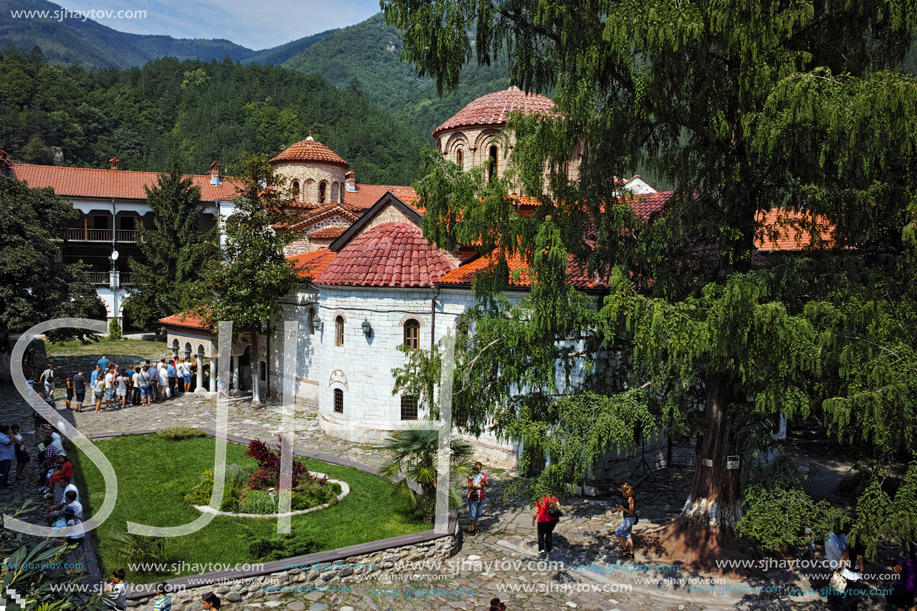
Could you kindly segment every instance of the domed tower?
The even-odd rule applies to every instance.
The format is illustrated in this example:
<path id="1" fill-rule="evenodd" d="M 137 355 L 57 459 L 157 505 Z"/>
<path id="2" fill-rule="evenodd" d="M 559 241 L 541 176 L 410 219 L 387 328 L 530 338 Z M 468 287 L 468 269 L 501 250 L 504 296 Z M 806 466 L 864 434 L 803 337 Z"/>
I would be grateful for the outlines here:
<path id="1" fill-rule="evenodd" d="M 294 199 L 310 207 L 333 203 L 343 203 L 345 196 L 345 174 L 349 168 L 348 163 L 328 147 L 309 136 L 305 140 L 295 143 L 270 160 L 277 174 L 285 179 Z"/>
<path id="2" fill-rule="evenodd" d="M 437 141 L 437 148 L 444 157 L 466 170 L 478 167 L 486 167 L 489 175 L 494 173 L 499 177 L 504 176 L 509 150 L 516 144 L 512 134 L 502 135 L 510 114 L 516 110 L 527 113 L 550 114 L 555 106 L 551 99 L 539 94 L 527 93 L 514 86 L 502 91 L 487 94 L 472 101 L 456 114 L 434 130 L 433 136 Z"/>

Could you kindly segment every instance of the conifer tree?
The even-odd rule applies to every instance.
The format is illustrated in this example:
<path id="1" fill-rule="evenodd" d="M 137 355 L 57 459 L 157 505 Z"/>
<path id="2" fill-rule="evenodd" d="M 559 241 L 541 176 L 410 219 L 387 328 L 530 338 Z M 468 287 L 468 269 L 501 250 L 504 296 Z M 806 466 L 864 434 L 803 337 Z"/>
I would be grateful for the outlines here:
<path id="1" fill-rule="evenodd" d="M 123 306 L 126 314 L 139 328 L 148 328 L 160 318 L 187 310 L 195 305 L 195 292 L 191 289 L 200 277 L 205 265 L 215 254 L 214 231 L 199 232 L 199 220 L 203 206 L 200 196 L 200 188 L 192 184 L 191 178 L 182 175 L 180 159 L 173 157 L 168 169 L 159 175 L 157 183 L 153 188 L 145 187 L 153 219 L 153 229 L 140 227 L 140 247 L 144 260 L 131 259 L 129 263 L 135 287 Z"/>
<path id="2" fill-rule="evenodd" d="M 201 312 L 205 319 L 215 326 L 221 320 L 234 322 L 234 333 L 247 332 L 252 339 L 251 360 L 253 403 L 260 403 L 258 372 L 258 334 L 268 332 L 267 327 L 280 310 L 279 299 L 288 292 L 296 280 L 296 274 L 284 256 L 283 247 L 293 234 L 276 232 L 274 227 L 285 219 L 281 204 L 289 199 L 280 188 L 272 167 L 265 155 L 242 156 L 234 163 L 231 170 L 237 183 L 237 196 L 233 201 L 235 208 L 224 224 L 225 241 L 221 246 L 219 259 L 211 262 L 201 283 L 205 299 L 204 307 Z"/>
<path id="3" fill-rule="evenodd" d="M 917 29 L 917 7 L 905 1 L 735 3 L 718 0 L 604 0 L 569 3 L 546 0 L 446 0 L 434 3 L 384 0 L 385 16 L 403 31 L 403 56 L 445 89 L 454 89 L 465 61 L 487 62 L 507 52 L 514 82 L 528 90 L 556 92 L 557 113 L 549 117 L 516 116 L 509 122 L 517 137 L 511 160 L 527 194 L 541 202 L 533 217 L 515 215 L 504 194 L 434 158 L 418 188 L 426 235 L 440 245 L 474 244 L 497 249 L 490 282 L 476 284 L 494 294 L 507 286 L 506 255 L 522 255 L 532 265 L 533 293 L 518 306 L 481 307 L 468 316 L 475 333 L 460 340 L 453 414 L 473 432 L 495 419 L 498 433 L 525 439 L 531 462 L 550 454 L 551 462 L 534 480 L 521 479 L 518 486 L 553 487 L 578 479 L 611 447 L 633 447 L 633 429 L 697 435 L 699 464 L 681 516 L 657 536 L 660 547 L 680 560 L 713 568 L 722 547 L 734 545 L 734 525 L 743 516 L 741 471 L 727 468 L 729 455 L 752 461 L 753 451 L 771 443 L 769 432 L 778 416 L 820 415 L 837 441 L 898 467 L 917 439 L 917 319 L 914 265 L 917 201 L 917 81 L 896 71 Z M 649 222 L 638 218 L 613 180 L 632 173 L 640 162 L 675 186 L 675 194 Z M 774 228 L 761 223 L 765 212 L 777 207 L 803 213 L 786 221 L 799 225 L 801 254 L 761 258 L 754 243 Z M 597 275 L 610 292 L 597 312 L 559 280 L 572 263 Z M 574 391 L 565 375 L 577 368 L 589 374 Z M 570 159 L 581 163 L 577 181 L 562 170 Z M 429 372 L 416 355 L 408 369 Z"/>

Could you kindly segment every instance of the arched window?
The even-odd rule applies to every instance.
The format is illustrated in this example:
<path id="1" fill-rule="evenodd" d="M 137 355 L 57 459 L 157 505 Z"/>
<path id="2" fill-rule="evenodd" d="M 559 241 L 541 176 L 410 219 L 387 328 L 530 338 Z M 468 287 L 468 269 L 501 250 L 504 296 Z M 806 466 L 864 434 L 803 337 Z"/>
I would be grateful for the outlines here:
<path id="1" fill-rule="evenodd" d="M 456 152 L 455 161 L 456 159 L 456 164 L 462 169 L 464 168 L 463 163 L 463 150 L 459 148 Z"/>
<path id="2" fill-rule="evenodd" d="M 495 145 L 491 145 L 489 148 L 488 159 L 488 180 L 492 180 L 493 178 L 497 176 L 498 162 L 498 147 Z"/>
<path id="3" fill-rule="evenodd" d="M 418 404 L 416 396 L 410 395 L 401 395 L 401 420 L 418 420 Z"/>
<path id="4" fill-rule="evenodd" d="M 410 319 L 404 323 L 404 346 L 408 348 L 415 349 L 419 349 L 419 333 L 420 323 L 415 319 Z"/>
<path id="5" fill-rule="evenodd" d="M 343 316 L 337 316 L 335 321 L 336 325 L 336 346 L 344 346 L 344 320 Z"/>
<path id="6" fill-rule="evenodd" d="M 293 180 L 291 185 L 292 197 L 295 200 L 299 200 L 300 196 L 300 184 L 298 180 Z"/>
<path id="7" fill-rule="evenodd" d="M 326 197 L 327 184 L 326 181 L 321 181 L 319 184 L 318 203 L 322 204 L 325 203 Z"/>
<path id="8" fill-rule="evenodd" d="M 334 412 L 342 414 L 344 410 L 344 394 L 342 389 L 335 388 L 333 392 L 334 398 Z"/>

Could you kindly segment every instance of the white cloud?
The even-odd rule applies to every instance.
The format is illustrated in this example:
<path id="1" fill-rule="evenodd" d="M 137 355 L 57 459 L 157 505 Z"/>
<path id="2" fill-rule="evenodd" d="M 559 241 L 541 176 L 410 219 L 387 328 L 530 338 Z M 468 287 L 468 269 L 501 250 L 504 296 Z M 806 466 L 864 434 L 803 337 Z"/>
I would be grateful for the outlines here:
<path id="1" fill-rule="evenodd" d="M 217 0 L 197 0 L 193 2 L 177 0 L 135 0 L 128 2 L 121 0 L 56 0 L 65 8 L 76 11 L 146 11 L 146 19 L 96 18 L 98 22 L 120 31 L 142 34 L 159 34 L 182 38 L 223 38 L 256 50 L 272 47 L 312 34 L 357 23 L 380 11 L 378 0 L 273 0 L 269 1 Z"/>

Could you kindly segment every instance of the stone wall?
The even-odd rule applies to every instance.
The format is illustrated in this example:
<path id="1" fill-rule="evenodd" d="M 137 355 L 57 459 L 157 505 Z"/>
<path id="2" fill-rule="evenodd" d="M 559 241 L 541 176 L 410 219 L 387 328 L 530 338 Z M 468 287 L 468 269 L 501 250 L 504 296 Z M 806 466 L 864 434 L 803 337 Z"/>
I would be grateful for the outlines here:
<path id="1" fill-rule="evenodd" d="M 365 544 L 255 565 L 253 570 L 216 572 L 179 578 L 167 581 L 172 591 L 173 610 L 199 609 L 201 595 L 212 590 L 224 601 L 232 603 L 248 603 L 287 593 L 307 593 L 313 588 L 340 586 L 375 578 L 390 570 L 397 570 L 396 563 L 429 560 L 444 560 L 454 555 L 461 546 L 461 532 L 453 511 L 447 534 L 438 535 L 432 531 L 387 539 Z M 144 586 L 131 586 L 128 596 L 128 608 L 135 608 L 150 604 L 153 593 L 149 590 L 154 584 Z"/>
<path id="2" fill-rule="evenodd" d="M 286 179 L 286 187 L 289 188 L 293 180 L 298 180 L 300 185 L 300 193 L 299 200 L 308 203 L 319 203 L 319 182 L 326 181 L 326 190 L 324 203 L 340 203 L 340 186 L 344 184 L 344 175 L 346 168 L 331 164 L 299 161 L 284 161 L 273 164 L 276 173 Z"/>

